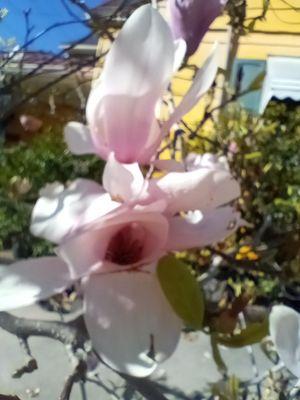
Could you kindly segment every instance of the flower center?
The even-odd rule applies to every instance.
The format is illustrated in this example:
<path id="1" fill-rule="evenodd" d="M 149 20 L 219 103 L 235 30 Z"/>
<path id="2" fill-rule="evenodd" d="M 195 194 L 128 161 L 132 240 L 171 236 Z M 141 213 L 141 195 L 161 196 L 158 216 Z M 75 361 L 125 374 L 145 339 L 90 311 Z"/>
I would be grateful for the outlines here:
<path id="1" fill-rule="evenodd" d="M 122 228 L 113 236 L 108 245 L 105 258 L 108 261 L 121 265 L 128 265 L 133 264 L 137 262 L 141 259 L 144 248 L 145 237 L 146 233 L 144 228 L 137 223 L 131 223 Z"/>

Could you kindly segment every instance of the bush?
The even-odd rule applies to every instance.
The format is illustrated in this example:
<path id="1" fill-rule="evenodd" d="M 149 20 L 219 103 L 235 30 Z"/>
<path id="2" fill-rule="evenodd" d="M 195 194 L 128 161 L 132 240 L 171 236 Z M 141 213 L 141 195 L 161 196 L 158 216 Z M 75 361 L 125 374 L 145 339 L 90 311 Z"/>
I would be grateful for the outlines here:
<path id="1" fill-rule="evenodd" d="M 52 245 L 46 241 L 32 237 L 29 231 L 30 217 L 33 206 L 38 197 L 39 190 L 47 183 L 57 181 L 65 183 L 79 177 L 88 178 L 101 182 L 103 162 L 95 156 L 74 156 L 67 150 L 61 134 L 62 128 L 58 127 L 47 130 L 30 142 L 7 146 L 3 145 L 0 155 L 0 245 L 3 249 L 13 247 L 18 255 L 24 257 L 51 254 L 52 250 Z"/>
<path id="2" fill-rule="evenodd" d="M 300 268 L 300 116 L 300 106 L 272 102 L 262 117 L 252 115 L 235 105 L 222 112 L 214 126 L 209 141 L 202 137 L 189 142 L 187 151 L 208 151 L 226 154 L 233 172 L 241 184 L 242 195 L 238 205 L 244 217 L 250 224 L 250 228 L 243 229 L 233 238 L 221 246 L 221 250 L 232 257 L 242 268 L 233 268 L 233 262 L 227 270 L 222 269 L 219 274 L 220 279 L 225 280 L 237 293 L 248 288 L 255 292 L 257 302 L 263 298 L 268 304 L 279 296 L 283 296 L 287 302 L 295 301 L 299 298 Z M 202 255 L 199 262 L 206 262 Z"/>

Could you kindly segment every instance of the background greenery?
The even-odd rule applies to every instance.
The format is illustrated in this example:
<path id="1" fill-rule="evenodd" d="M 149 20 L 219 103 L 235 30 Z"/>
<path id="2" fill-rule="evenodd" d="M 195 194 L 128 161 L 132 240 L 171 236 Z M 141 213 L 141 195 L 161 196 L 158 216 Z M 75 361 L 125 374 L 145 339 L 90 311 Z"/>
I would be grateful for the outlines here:
<path id="1" fill-rule="evenodd" d="M 56 181 L 65 183 L 79 177 L 92 178 L 101 183 L 103 163 L 99 158 L 92 156 L 73 156 L 66 148 L 62 135 L 63 128 L 59 126 L 54 126 L 42 132 L 31 141 L 19 143 L 15 145 L 3 145 L 0 155 L 0 245 L 2 249 L 13 247 L 17 256 L 23 257 L 44 255 L 52 252 L 52 245 L 46 241 L 35 238 L 29 233 L 30 217 L 33 206 L 38 197 L 39 190 L 47 184 Z"/>

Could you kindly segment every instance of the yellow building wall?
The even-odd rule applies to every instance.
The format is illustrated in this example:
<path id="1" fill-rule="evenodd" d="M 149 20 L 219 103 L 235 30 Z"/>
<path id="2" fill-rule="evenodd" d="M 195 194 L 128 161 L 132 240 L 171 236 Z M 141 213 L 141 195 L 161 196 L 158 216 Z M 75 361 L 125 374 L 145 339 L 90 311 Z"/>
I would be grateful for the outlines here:
<path id="1" fill-rule="evenodd" d="M 270 55 L 285 56 L 293 56 L 300 57 L 300 0 L 272 0 L 271 5 L 266 15 L 265 20 L 257 22 L 253 33 L 240 37 L 237 58 L 261 60 L 266 60 Z M 220 67 L 225 68 L 230 37 L 228 30 L 228 16 L 221 16 L 213 23 L 198 50 L 190 60 L 191 63 L 201 66 L 215 41 L 219 42 L 220 46 Z M 176 75 L 173 84 L 173 91 L 175 95 L 175 102 L 178 103 L 187 90 L 190 84 L 193 74 L 193 70 L 185 70 Z M 261 15 L 263 0 L 248 0 L 247 13 L 247 20 Z M 199 106 L 195 107 L 185 118 L 186 123 L 194 124 L 202 118 L 204 106 L 204 101 Z M 222 90 L 219 86 L 219 95 Z"/>

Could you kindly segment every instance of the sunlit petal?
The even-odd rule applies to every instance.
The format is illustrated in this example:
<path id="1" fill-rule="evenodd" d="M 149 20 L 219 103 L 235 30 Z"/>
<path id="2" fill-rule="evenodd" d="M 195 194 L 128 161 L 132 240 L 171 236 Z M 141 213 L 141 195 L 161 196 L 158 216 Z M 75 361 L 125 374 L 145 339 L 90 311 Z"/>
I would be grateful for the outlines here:
<path id="1" fill-rule="evenodd" d="M 118 371 L 139 377 L 147 376 L 153 372 L 157 365 L 171 355 L 175 349 L 179 338 L 182 324 L 171 308 L 162 291 L 155 275 L 145 272 L 127 272 L 118 274 L 96 275 L 87 281 L 84 289 L 85 295 L 85 321 L 95 349 L 107 364 Z"/>
<path id="2" fill-rule="evenodd" d="M 49 297 L 62 291 L 72 283 L 67 265 L 63 261 L 56 257 L 44 257 L 42 258 L 30 259 L 17 262 L 13 264 L 0 266 L 0 311 L 7 310 L 30 305 L 38 301 Z"/>

